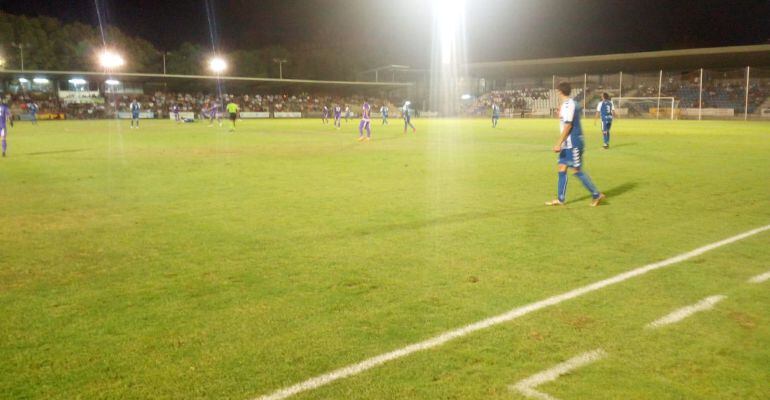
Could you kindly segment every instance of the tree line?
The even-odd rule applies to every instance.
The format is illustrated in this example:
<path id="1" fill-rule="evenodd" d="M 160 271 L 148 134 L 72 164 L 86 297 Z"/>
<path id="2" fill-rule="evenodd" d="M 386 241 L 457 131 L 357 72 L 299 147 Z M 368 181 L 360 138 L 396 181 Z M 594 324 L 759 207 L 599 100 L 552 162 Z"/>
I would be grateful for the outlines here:
<path id="1" fill-rule="evenodd" d="M 208 74 L 206 61 L 212 54 L 212 49 L 196 43 L 183 43 L 179 48 L 166 51 L 157 48 L 147 40 L 130 36 L 111 26 L 106 27 L 103 33 L 96 27 L 77 22 L 65 23 L 55 18 L 18 16 L 0 12 L 0 56 L 5 60 L 5 69 L 21 69 L 20 50 L 11 43 L 24 45 L 24 68 L 30 70 L 90 71 L 99 70 L 96 59 L 97 52 L 106 46 L 117 50 L 125 57 L 126 65 L 121 69 L 129 72 L 162 73 L 164 52 L 166 61 L 166 73 L 171 74 L 195 75 Z M 381 60 L 363 52 L 344 52 L 344 43 L 326 45 L 314 43 L 289 49 L 278 45 L 255 49 L 244 48 L 223 53 L 229 63 L 228 75 L 278 78 L 280 68 L 273 60 L 277 58 L 289 60 L 283 67 L 284 78 L 340 80 L 354 80 L 356 72 L 369 68 Z"/>

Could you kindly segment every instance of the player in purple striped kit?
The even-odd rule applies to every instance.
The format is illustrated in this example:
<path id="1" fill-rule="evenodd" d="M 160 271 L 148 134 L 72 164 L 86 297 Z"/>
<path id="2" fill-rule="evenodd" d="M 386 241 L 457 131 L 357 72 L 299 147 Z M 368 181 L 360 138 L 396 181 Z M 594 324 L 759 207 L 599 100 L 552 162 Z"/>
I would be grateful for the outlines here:
<path id="1" fill-rule="evenodd" d="M 6 140 L 7 132 L 7 122 L 11 120 L 11 115 L 10 110 L 5 103 L 0 103 L 0 139 L 2 142 L 2 157 L 6 157 L 7 145 L 7 138 Z"/>
<path id="2" fill-rule="evenodd" d="M 358 140 L 361 141 L 365 140 L 369 141 L 371 137 L 371 107 L 367 100 L 362 107 L 362 117 L 359 126 L 359 136 Z M 363 136 L 364 128 L 368 132 L 366 137 Z"/>

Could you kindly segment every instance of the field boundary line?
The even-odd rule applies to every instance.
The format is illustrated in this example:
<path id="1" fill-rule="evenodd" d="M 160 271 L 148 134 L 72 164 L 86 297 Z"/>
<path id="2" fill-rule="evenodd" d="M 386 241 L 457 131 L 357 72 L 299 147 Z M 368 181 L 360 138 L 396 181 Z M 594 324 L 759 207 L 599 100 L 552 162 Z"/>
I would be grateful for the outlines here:
<path id="1" fill-rule="evenodd" d="M 607 353 L 601 349 L 597 349 L 576 356 L 553 367 L 524 379 L 513 385 L 509 386 L 509 390 L 516 390 L 525 396 L 541 400 L 558 400 L 554 397 L 534 389 L 543 384 L 554 381 L 565 374 L 606 357 Z"/>
<path id="2" fill-rule="evenodd" d="M 434 348 L 453 340 L 504 323 L 545 308 L 555 305 L 645 274 L 652 271 L 685 261 L 721 247 L 734 243 L 763 232 L 770 230 L 770 225 L 766 225 L 695 249 L 667 259 L 646 265 L 582 287 L 532 303 L 515 308 L 509 311 L 453 330 L 447 331 L 431 338 L 385 353 L 364 360 L 308 379 L 299 383 L 283 388 L 269 394 L 254 398 L 254 400 L 282 400 L 306 391 L 313 390 L 341 379 L 356 375 L 373 368 L 394 360 L 405 357 L 414 353 Z"/>
<path id="3" fill-rule="evenodd" d="M 648 324 L 646 327 L 652 329 L 677 323 L 699 312 L 710 310 L 718 303 L 727 297 L 723 295 L 714 295 L 716 296 L 711 296 L 704 299 L 695 304 L 686 306 L 676 310 Z"/>
<path id="4" fill-rule="evenodd" d="M 769 271 L 762 274 L 755 276 L 748 280 L 749 283 L 758 284 L 770 280 L 770 271 Z"/>

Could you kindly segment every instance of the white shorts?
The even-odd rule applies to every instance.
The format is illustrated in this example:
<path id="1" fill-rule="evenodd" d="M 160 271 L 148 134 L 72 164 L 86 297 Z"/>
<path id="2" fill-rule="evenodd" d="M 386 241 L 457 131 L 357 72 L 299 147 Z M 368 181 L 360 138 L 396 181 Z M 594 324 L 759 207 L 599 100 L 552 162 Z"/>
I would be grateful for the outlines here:
<path id="1" fill-rule="evenodd" d="M 0 130 L 0 138 L 5 138 L 6 134 L 6 130 L 7 129 L 3 128 L 1 129 Z"/>

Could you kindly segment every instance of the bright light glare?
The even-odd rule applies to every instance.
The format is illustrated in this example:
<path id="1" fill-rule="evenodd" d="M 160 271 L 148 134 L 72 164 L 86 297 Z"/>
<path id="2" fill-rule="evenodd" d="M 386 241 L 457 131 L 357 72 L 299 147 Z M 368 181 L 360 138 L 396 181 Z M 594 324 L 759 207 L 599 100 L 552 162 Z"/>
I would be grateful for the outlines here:
<path id="1" fill-rule="evenodd" d="M 86 80 L 85 80 L 81 78 L 74 78 L 67 81 L 71 84 L 76 85 L 84 85 L 87 83 Z"/>
<path id="2" fill-rule="evenodd" d="M 109 79 L 105 81 L 106 84 L 112 86 L 118 85 L 121 83 L 118 81 L 113 79 Z"/>
<path id="3" fill-rule="evenodd" d="M 213 57 L 209 62 L 209 69 L 213 72 L 218 74 L 225 71 L 227 68 L 227 64 L 225 60 L 223 58 L 219 57 Z"/>
<path id="4" fill-rule="evenodd" d="M 28 83 L 29 81 L 28 79 L 24 78 L 20 78 L 18 79 L 20 83 L 25 84 L 23 83 Z"/>
<path id="5" fill-rule="evenodd" d="M 441 63 L 446 65 L 452 63 L 452 59 L 456 50 L 456 45 L 457 34 L 464 26 L 465 0 L 434 0 L 434 11 L 439 35 Z"/>
<path id="6" fill-rule="evenodd" d="M 34 78 L 33 81 L 36 84 L 48 84 L 49 82 L 49 80 L 45 78 Z"/>
<path id="7" fill-rule="evenodd" d="M 123 66 L 125 62 L 124 58 L 119 54 L 109 50 L 103 50 L 99 55 L 99 63 L 103 68 L 110 69 L 114 69 Z"/>
<path id="8" fill-rule="evenodd" d="M 469 94 L 465 94 L 461 96 L 461 99 L 464 100 L 470 100 L 472 97 L 473 96 Z"/>

